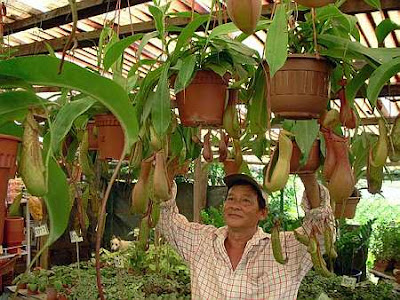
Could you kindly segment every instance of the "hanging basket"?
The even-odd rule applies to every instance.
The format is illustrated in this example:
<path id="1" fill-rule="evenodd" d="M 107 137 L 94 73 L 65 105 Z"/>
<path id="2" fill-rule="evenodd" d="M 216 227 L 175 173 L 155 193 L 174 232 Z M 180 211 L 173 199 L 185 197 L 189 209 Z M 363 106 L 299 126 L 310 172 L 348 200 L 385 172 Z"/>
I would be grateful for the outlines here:
<path id="1" fill-rule="evenodd" d="M 119 159 L 123 151 L 124 147 L 124 133 L 122 128 L 119 122 L 114 115 L 110 114 L 101 114 L 95 116 L 95 125 L 98 129 L 98 157 L 103 160 L 110 159 Z"/>
<path id="2" fill-rule="evenodd" d="M 356 210 L 357 205 L 361 198 L 359 191 L 356 188 L 355 190 L 351 196 L 352 197 L 350 197 L 343 201 L 339 201 L 335 203 L 335 218 L 339 219 L 340 218 L 346 218 L 350 219 L 354 218 Z"/>
<path id="3" fill-rule="evenodd" d="M 308 174 L 313 173 L 319 168 L 320 164 L 320 143 L 317 139 L 313 144 L 311 150 L 310 150 L 308 159 L 305 165 L 301 166 L 300 164 L 301 152 L 295 141 L 293 141 L 293 148 L 292 155 L 290 163 L 290 174 Z"/>
<path id="4" fill-rule="evenodd" d="M 8 183 L 9 179 L 15 175 L 16 167 L 16 157 L 18 148 L 18 144 L 20 141 L 20 139 L 13 136 L 5 135 L 0 135 L 0 246 L 3 242 L 4 234 L 4 226 L 6 214 L 6 209 L 5 200 L 7 195 Z"/>
<path id="5" fill-rule="evenodd" d="M 326 108 L 329 99 L 330 87 L 330 79 L 331 67 L 327 60 L 323 58 L 319 59 L 312 55 L 291 54 L 288 58 L 283 67 L 275 73 L 274 77 L 270 81 L 270 97 L 271 111 L 278 117 L 289 119 L 309 119 L 318 118 Z M 267 78 L 267 87 L 269 86 Z"/>
<path id="6" fill-rule="evenodd" d="M 203 126 L 204 127 L 221 127 L 223 123 L 223 117 L 227 92 L 228 80 L 227 76 L 223 77 L 212 71 L 201 70 L 197 72 L 191 83 L 187 88 L 176 95 L 176 99 L 181 122 L 184 126 L 193 127 Z"/>

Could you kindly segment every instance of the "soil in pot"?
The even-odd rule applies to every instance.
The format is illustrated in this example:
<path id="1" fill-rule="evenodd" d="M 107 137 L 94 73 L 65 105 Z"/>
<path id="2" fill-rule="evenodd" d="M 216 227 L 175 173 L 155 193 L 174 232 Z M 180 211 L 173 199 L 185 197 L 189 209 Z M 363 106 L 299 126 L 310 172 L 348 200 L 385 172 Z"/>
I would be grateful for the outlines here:
<path id="1" fill-rule="evenodd" d="M 223 117 L 225 106 L 225 102 L 227 94 L 227 90 L 228 80 L 211 71 L 199 70 L 196 74 L 189 86 L 184 90 L 176 94 L 176 98 L 180 119 L 184 126 L 195 127 L 199 126 L 210 127 L 221 127 L 223 123 Z"/>
<path id="2" fill-rule="evenodd" d="M 323 58 L 319 59 L 312 55 L 291 54 L 284 65 L 274 76 L 270 81 L 270 91 L 271 111 L 277 116 L 288 119 L 303 119 L 318 118 L 326 108 L 329 99 L 330 85 L 330 79 L 331 67 L 327 60 Z"/>
<path id="3" fill-rule="evenodd" d="M 110 114 L 101 114 L 95 116 L 95 123 L 98 130 L 98 145 L 99 159 L 119 159 L 121 155 L 124 148 L 124 133 L 122 128 L 119 122 L 114 115 Z"/>
<path id="4" fill-rule="evenodd" d="M 15 171 L 16 162 L 16 158 L 18 147 L 19 139 L 15 137 L 6 135 L 0 135 L 0 246 L 3 242 L 4 234 L 4 225 L 6 214 L 6 208 L 5 201 L 7 194 L 8 185 L 8 181 Z"/>
<path id="5" fill-rule="evenodd" d="M 320 164 L 320 144 L 319 140 L 316 140 L 313 144 L 311 150 L 310 150 L 308 159 L 305 165 L 301 166 L 300 164 L 301 152 L 296 142 L 293 142 L 293 148 L 292 155 L 290 163 L 290 173 L 293 174 L 302 174 L 313 173 L 319 168 Z"/>
<path id="6" fill-rule="evenodd" d="M 24 218 L 20 217 L 7 217 L 5 220 L 5 227 L 4 238 L 7 245 L 7 247 L 14 247 L 22 245 L 22 241 L 23 242 L 25 238 L 24 231 Z M 18 249 L 10 249 L 9 252 L 12 253 L 16 253 Z"/>

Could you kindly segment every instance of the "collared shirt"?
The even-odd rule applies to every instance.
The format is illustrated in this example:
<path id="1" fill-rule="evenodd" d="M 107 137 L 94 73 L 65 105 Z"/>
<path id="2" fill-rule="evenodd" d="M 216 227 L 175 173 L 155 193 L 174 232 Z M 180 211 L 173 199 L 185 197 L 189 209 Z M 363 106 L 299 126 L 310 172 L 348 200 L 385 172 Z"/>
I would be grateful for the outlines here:
<path id="1" fill-rule="evenodd" d="M 190 222 L 179 212 L 175 202 L 176 192 L 176 185 L 174 184 L 171 199 L 161 204 L 161 215 L 158 227 L 169 242 L 189 264 L 191 275 L 191 285 L 192 299 L 201 300 L 244 299 L 267 299 L 271 300 L 284 299 L 296 299 L 301 280 L 312 266 L 311 258 L 307 251 L 306 247 L 295 239 L 293 232 L 280 233 L 280 238 L 283 251 L 288 260 L 285 265 L 278 263 L 274 258 L 271 246 L 270 234 L 264 232 L 260 227 L 246 245 L 242 257 L 234 271 L 224 244 L 227 234 L 227 227 L 217 228 L 211 225 L 206 225 Z M 322 232 L 325 223 L 332 224 L 333 220 L 332 213 L 329 202 L 329 193 L 326 188 L 320 185 L 320 191 L 321 203 L 320 207 L 311 210 L 305 193 L 303 197 L 303 205 L 306 215 L 302 226 L 305 231 L 310 232 L 312 226 L 316 226 Z"/>

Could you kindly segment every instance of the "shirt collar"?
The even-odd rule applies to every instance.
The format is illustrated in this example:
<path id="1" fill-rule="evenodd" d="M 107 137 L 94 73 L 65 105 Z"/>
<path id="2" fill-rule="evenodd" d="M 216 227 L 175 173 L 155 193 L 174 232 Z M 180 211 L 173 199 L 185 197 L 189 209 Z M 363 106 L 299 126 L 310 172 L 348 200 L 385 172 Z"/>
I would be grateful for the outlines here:
<path id="1" fill-rule="evenodd" d="M 270 234 L 264 232 L 261 227 L 258 227 L 257 230 L 253 236 L 247 243 L 248 246 L 259 244 L 260 241 L 264 239 L 270 239 Z M 219 228 L 214 232 L 217 240 L 225 241 L 225 240 L 227 236 L 227 230 L 228 232 L 227 226 L 224 226 Z"/>

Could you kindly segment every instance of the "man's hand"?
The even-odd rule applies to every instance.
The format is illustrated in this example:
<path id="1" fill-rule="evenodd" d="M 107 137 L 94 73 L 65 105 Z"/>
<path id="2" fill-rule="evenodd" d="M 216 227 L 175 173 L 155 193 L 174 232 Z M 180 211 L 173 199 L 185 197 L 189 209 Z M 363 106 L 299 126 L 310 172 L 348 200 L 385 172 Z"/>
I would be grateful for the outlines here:
<path id="1" fill-rule="evenodd" d="M 319 186 L 317 180 L 316 174 L 315 173 L 312 173 L 308 174 L 299 174 L 299 176 L 303 183 L 306 192 L 307 198 L 311 207 L 312 208 L 316 208 L 320 206 L 321 198 L 320 200 Z"/>

